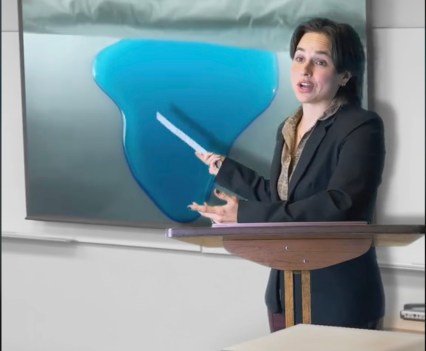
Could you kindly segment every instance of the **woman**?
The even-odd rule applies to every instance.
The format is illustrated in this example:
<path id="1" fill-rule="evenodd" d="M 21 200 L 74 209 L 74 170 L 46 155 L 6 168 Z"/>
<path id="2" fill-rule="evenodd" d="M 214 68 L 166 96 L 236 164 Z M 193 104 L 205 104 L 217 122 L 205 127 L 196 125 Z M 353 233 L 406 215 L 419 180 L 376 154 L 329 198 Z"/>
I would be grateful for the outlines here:
<path id="1" fill-rule="evenodd" d="M 377 192 L 381 179 L 385 153 L 383 123 L 378 114 L 362 109 L 361 104 L 365 57 L 360 39 L 356 32 L 350 25 L 316 17 L 298 26 L 292 36 L 290 47 L 292 88 L 301 105 L 294 115 L 285 120 L 278 128 L 276 147 L 272 162 L 269 181 L 258 175 L 252 170 L 231 159 L 212 153 L 195 155 L 209 167 L 209 172 L 215 176 L 218 184 L 241 196 L 240 199 L 215 190 L 216 196 L 227 203 L 220 206 L 191 204 L 190 208 L 217 223 L 248 222 L 325 221 L 372 221 Z M 375 249 L 371 248 L 368 252 L 353 260 L 311 272 L 312 324 L 374 329 L 379 329 L 384 315 L 384 292 L 376 257 Z M 270 320 L 271 332 L 283 328 L 283 304 L 280 291 L 283 285 L 283 273 L 272 269 L 266 292 L 266 299 Z M 301 308 L 296 306 L 296 324 L 301 322 Z M 300 289 L 300 277 L 296 276 L 296 291 Z"/>

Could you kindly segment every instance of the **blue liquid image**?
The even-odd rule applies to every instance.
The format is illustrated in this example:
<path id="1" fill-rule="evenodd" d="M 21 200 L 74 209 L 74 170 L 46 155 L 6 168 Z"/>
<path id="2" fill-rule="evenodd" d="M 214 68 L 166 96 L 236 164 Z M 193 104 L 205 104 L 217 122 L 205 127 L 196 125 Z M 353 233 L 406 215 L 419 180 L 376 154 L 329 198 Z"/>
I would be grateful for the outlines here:
<path id="1" fill-rule="evenodd" d="M 208 167 L 197 158 L 192 149 L 156 120 L 157 111 L 207 150 L 227 156 L 236 138 L 272 103 L 278 84 L 278 66 L 275 52 L 202 43 L 189 42 L 125 39 L 105 48 L 98 53 L 93 63 L 93 73 L 95 81 L 117 106 L 123 117 L 124 153 L 134 179 L 160 210 L 171 220 L 182 223 L 192 222 L 199 218 L 199 214 L 187 208 L 191 202 L 203 203 L 209 199 L 214 186 L 214 177 L 208 173 Z"/>

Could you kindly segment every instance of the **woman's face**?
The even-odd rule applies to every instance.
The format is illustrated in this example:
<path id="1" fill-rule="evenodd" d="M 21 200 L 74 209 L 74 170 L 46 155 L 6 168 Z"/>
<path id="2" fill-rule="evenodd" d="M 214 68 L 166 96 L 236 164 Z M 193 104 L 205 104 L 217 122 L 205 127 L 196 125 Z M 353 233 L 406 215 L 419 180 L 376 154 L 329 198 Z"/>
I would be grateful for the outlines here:
<path id="1" fill-rule="evenodd" d="M 328 105 L 335 95 L 340 85 L 346 84 L 346 73 L 337 74 L 334 64 L 331 57 L 331 45 L 330 41 L 326 35 L 321 33 L 310 32 L 303 35 L 297 46 L 291 66 L 291 75 L 292 87 L 298 100 L 303 104 L 321 104 Z"/>

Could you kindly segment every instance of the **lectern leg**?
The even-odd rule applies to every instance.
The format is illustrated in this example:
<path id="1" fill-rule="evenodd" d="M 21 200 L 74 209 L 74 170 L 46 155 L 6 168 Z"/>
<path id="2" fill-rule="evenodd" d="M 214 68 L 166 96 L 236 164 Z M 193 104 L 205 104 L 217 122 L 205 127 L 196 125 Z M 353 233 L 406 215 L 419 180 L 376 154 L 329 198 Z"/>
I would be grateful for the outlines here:
<path id="1" fill-rule="evenodd" d="M 285 315 L 285 321 L 286 327 L 289 327 L 294 325 L 294 290 L 293 285 L 294 287 L 293 276 L 293 271 L 284 271 L 284 290 L 283 295 L 284 293 Z"/>
<path id="2" fill-rule="evenodd" d="M 295 325 L 294 308 L 294 271 L 284 271 L 284 293 L 285 315 L 285 320 L 286 328 Z M 311 324 L 311 290 L 310 275 L 310 271 L 301 271 L 302 305 L 302 322 L 305 324 Z"/>
<path id="3" fill-rule="evenodd" d="M 301 275 L 302 295 L 302 320 L 304 324 L 311 324 L 311 292 L 310 275 L 310 271 L 301 271 Z"/>

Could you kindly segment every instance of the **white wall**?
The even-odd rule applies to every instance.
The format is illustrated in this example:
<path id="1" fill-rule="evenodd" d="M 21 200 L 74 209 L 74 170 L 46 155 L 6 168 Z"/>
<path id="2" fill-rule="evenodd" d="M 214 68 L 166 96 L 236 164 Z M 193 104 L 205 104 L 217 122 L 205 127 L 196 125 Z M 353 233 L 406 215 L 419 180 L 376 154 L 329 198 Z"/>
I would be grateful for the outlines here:
<path id="1" fill-rule="evenodd" d="M 159 231 L 77 224 L 39 222 L 25 220 L 25 200 L 18 30 L 17 0 L 2 0 L 2 234 L 12 233 L 64 237 L 86 237 L 85 243 L 50 242 L 2 239 L 2 346 L 5 351 L 111 350 L 212 351 L 266 334 L 268 329 L 263 297 L 268 268 L 228 255 L 198 252 L 198 248 L 166 240 Z M 384 117 L 387 130 L 388 161 L 378 217 L 388 222 L 419 223 L 424 219 L 424 42 L 424 0 L 372 0 L 370 5 L 373 44 L 370 77 L 371 107 Z M 424 328 L 424 323 L 402 321 L 399 317 L 399 311 L 405 302 L 424 302 L 424 269 L 398 269 L 383 265 L 382 271 L 387 300 L 387 314 L 385 324 L 388 328 Z M 398 258 L 396 251 L 383 251 L 381 257 L 388 262 Z M 94 244 L 100 236 L 112 245 Z M 113 245 L 119 235 L 122 246 Z M 139 247 L 124 246 L 136 242 Z"/>

